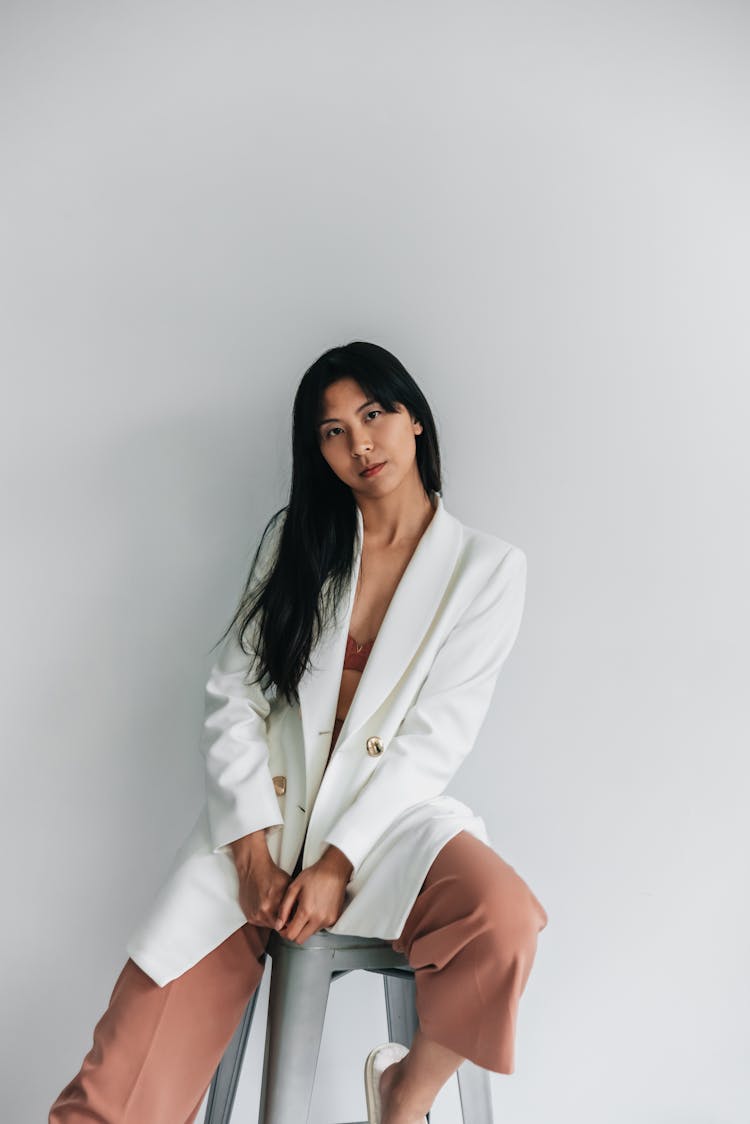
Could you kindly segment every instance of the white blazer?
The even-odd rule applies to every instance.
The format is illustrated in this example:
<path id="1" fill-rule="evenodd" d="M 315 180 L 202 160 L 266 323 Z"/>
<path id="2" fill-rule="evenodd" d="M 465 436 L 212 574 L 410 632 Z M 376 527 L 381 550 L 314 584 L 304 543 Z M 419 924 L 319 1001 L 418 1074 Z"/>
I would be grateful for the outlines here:
<path id="1" fill-rule="evenodd" d="M 354 863 L 342 913 L 328 932 L 397 939 L 440 847 L 464 829 L 491 845 L 483 820 L 444 790 L 472 748 L 486 716 L 501 667 L 516 641 L 525 600 L 526 556 L 518 546 L 465 525 L 447 511 L 438 493 L 437 508 L 400 580 L 379 629 L 327 768 L 325 764 L 331 739 L 362 548 L 363 520 L 358 506 L 354 565 L 348 594 L 311 652 L 312 666 L 299 682 L 299 705 L 242 682 L 253 661 L 238 644 L 236 626 L 225 639 L 208 678 L 200 749 L 205 758 L 206 799 L 194 827 L 179 849 L 153 902 L 126 945 L 129 956 L 161 987 L 184 972 L 246 922 L 238 900 L 238 877 L 229 842 L 264 827 L 272 859 L 291 875 L 304 839 L 303 868 L 315 862 L 332 842 Z M 261 580 L 272 560 L 284 514 L 267 534 L 254 577 Z"/>

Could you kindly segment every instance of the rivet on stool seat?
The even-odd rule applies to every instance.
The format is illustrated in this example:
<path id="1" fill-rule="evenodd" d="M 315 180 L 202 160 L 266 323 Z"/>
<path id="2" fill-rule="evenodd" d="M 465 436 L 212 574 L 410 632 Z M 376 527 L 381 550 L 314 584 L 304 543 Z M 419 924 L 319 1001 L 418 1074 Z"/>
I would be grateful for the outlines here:
<path id="1" fill-rule="evenodd" d="M 405 956 L 394 951 L 390 941 L 375 938 L 340 935 L 321 930 L 300 945 L 271 931 L 266 950 L 272 961 L 260 1105 L 259 1124 L 307 1124 L 310 1108 L 330 986 L 332 981 L 357 968 L 383 975 L 389 1040 L 409 1046 L 418 1025 L 414 972 Z M 229 1124 L 258 993 L 257 987 L 212 1079 L 204 1124 Z M 489 1072 L 466 1059 L 457 1070 L 463 1124 L 493 1124 L 493 1119 Z M 359 1059 L 351 1059 L 355 1069 Z"/>

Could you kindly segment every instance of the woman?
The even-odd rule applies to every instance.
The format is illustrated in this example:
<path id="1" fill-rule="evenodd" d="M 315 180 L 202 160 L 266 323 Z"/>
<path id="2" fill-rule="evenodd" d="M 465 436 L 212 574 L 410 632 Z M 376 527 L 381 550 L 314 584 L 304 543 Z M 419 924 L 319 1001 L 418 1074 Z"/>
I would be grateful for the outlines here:
<path id="1" fill-rule="evenodd" d="M 128 956 L 79 1072 L 61 1093 L 50 1111 L 49 1124 L 101 1121 L 107 1124 L 192 1124 L 211 1078 L 263 974 L 265 946 L 272 928 L 299 944 L 319 930 L 389 939 L 414 967 L 419 1027 L 409 1050 L 391 1042 L 372 1049 L 365 1064 L 369 1120 L 382 1124 L 422 1123 L 438 1092 L 465 1057 L 498 1073 L 513 1073 L 516 1012 L 548 914 L 523 879 L 492 849 L 483 820 L 444 790 L 473 745 L 487 712 L 501 666 L 516 640 L 525 600 L 526 558 L 518 546 L 460 523 L 443 505 L 437 431 L 426 398 L 395 355 L 371 343 L 355 342 L 327 351 L 307 370 L 296 392 L 293 415 L 293 477 L 289 503 L 267 523 L 239 606 L 208 679 L 200 749 L 205 757 L 206 801 L 151 908 L 127 944 Z"/>

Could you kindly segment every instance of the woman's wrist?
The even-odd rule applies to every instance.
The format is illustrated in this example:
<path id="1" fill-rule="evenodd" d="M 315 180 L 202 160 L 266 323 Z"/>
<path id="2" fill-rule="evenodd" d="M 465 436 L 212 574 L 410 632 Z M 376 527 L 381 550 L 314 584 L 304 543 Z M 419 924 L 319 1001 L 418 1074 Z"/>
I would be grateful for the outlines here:
<path id="1" fill-rule="evenodd" d="M 231 842 L 230 847 L 237 867 L 247 868 L 270 857 L 266 839 L 266 829 L 262 828 Z"/>
<path id="2" fill-rule="evenodd" d="M 353 870 L 353 865 L 346 855 L 338 848 L 334 844 L 329 844 L 320 859 L 319 862 L 333 869 L 348 881 Z"/>

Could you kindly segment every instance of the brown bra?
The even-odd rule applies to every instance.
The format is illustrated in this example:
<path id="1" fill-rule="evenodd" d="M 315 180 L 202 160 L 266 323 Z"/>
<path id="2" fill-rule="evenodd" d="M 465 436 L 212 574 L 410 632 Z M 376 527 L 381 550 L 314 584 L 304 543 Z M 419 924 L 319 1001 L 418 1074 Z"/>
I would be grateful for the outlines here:
<path id="1" fill-rule="evenodd" d="M 363 671 L 375 639 L 375 638 L 366 641 L 360 648 L 356 643 L 350 632 L 347 637 L 346 650 L 343 665 L 344 669 L 349 669 Z"/>

